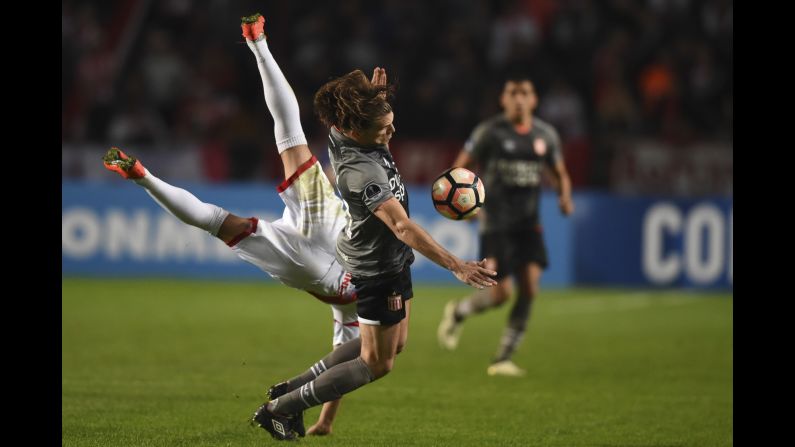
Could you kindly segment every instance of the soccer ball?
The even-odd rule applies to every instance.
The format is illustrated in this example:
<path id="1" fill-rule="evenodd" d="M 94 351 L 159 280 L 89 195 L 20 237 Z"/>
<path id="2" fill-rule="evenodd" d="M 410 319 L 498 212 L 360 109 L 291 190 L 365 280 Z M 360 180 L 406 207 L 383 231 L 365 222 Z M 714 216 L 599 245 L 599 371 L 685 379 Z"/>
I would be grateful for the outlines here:
<path id="1" fill-rule="evenodd" d="M 483 205 L 485 198 L 485 190 L 482 182 L 478 176 L 464 168 L 456 167 L 447 170 L 437 177 L 432 184 L 432 197 L 435 209 L 444 217 L 455 220 L 469 219 L 477 214 Z"/>

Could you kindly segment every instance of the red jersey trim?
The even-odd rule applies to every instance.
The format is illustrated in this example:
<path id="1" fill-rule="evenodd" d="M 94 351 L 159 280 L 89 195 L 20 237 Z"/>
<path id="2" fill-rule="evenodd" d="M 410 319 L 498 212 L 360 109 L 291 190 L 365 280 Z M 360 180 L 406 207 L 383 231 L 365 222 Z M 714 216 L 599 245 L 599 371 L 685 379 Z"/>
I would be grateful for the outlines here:
<path id="1" fill-rule="evenodd" d="M 239 243 L 242 240 L 247 237 L 255 231 L 257 227 L 258 223 L 258 219 L 256 217 L 252 217 L 248 219 L 250 223 L 248 229 L 242 232 L 235 237 L 229 242 L 226 244 L 230 247 L 232 247 Z"/>
<path id="2" fill-rule="evenodd" d="M 277 192 L 281 193 L 287 189 L 301 174 L 307 170 L 317 162 L 317 158 L 313 155 L 309 160 L 300 165 L 294 173 L 287 179 L 282 182 L 277 188 Z"/>

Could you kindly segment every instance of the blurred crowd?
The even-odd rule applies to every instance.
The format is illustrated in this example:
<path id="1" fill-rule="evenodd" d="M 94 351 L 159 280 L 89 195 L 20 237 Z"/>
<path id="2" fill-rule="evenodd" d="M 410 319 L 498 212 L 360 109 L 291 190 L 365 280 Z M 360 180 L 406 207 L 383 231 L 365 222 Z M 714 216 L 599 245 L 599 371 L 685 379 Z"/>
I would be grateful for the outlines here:
<path id="1" fill-rule="evenodd" d="M 396 138 L 446 140 L 461 144 L 478 121 L 499 112 L 498 98 L 505 73 L 522 70 L 533 78 L 541 102 L 536 114 L 556 126 L 566 144 L 566 155 L 583 170 L 577 182 L 589 186 L 603 186 L 616 141 L 629 136 L 655 139 L 677 145 L 706 140 L 731 141 L 733 109 L 732 50 L 733 6 L 731 0 L 486 0 L 382 1 L 342 0 L 327 2 L 184 0 L 62 1 L 62 137 L 65 148 L 87 144 L 196 149 L 207 162 L 207 178 L 216 180 L 279 177 L 279 170 L 260 169 L 273 147 L 272 125 L 263 98 L 257 67 L 239 32 L 239 16 L 259 11 L 265 15 L 270 48 L 298 96 L 305 130 L 311 140 L 324 140 L 325 132 L 313 115 L 312 98 L 320 84 L 358 67 L 369 73 L 376 66 L 386 67 L 390 80 L 396 82 Z"/>

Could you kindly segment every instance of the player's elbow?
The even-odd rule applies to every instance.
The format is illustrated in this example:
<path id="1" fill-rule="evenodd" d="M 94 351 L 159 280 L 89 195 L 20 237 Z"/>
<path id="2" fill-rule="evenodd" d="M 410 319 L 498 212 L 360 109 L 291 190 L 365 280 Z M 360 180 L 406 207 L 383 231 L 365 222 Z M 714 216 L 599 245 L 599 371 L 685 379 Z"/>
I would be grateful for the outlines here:
<path id="1" fill-rule="evenodd" d="M 396 221 L 393 227 L 393 232 L 400 241 L 405 243 L 410 237 L 412 228 L 412 224 L 409 218 L 404 220 Z"/>

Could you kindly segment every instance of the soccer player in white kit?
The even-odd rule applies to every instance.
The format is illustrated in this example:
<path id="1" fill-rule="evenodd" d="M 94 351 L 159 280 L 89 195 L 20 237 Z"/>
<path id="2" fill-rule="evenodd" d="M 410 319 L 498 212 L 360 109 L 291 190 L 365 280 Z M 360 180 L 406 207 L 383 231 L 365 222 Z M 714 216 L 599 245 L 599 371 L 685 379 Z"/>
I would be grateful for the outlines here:
<path id="1" fill-rule="evenodd" d="M 306 291 L 320 300 L 331 305 L 334 319 L 333 346 L 338 346 L 359 337 L 358 317 L 356 311 L 356 294 L 349 275 L 335 258 L 336 239 L 348 219 L 343 202 L 336 195 L 320 164 L 309 149 L 300 123 L 298 103 L 291 88 L 269 50 L 263 32 L 264 21 L 260 16 L 258 21 L 242 25 L 247 44 L 255 56 L 263 83 L 265 100 L 274 120 L 275 139 L 287 179 L 276 188 L 285 206 L 282 217 L 272 223 L 255 217 L 246 218 L 234 215 L 216 205 L 202 202 L 188 191 L 168 184 L 153 175 L 139 161 L 116 148 L 111 148 L 103 159 L 105 167 L 138 184 L 162 207 L 185 223 L 202 229 L 219 238 L 234 250 L 240 258 L 258 267 L 287 286 Z M 308 430 L 308 434 L 329 434 L 339 401 L 325 403 L 317 424 Z"/>

